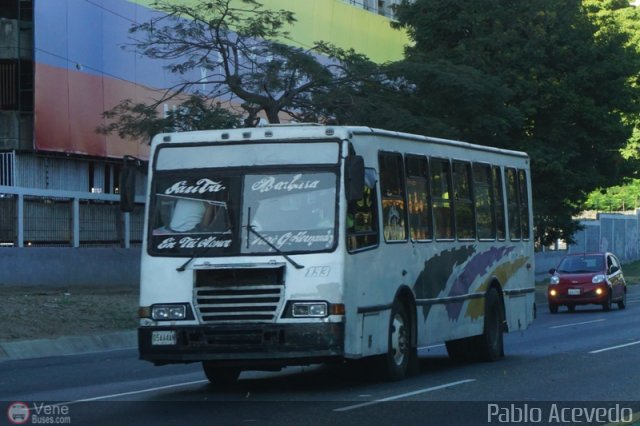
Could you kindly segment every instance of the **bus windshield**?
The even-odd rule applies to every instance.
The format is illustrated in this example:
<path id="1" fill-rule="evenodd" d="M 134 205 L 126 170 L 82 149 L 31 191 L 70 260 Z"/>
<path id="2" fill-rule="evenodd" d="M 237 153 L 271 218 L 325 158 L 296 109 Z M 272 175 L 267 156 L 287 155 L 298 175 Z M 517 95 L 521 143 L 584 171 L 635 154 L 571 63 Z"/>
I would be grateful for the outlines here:
<path id="1" fill-rule="evenodd" d="M 336 176 L 331 173 L 310 173 L 304 174 L 247 175 L 244 187 L 243 225 L 249 223 L 260 235 L 280 250 L 284 252 L 325 250 L 333 246 L 336 223 L 335 211 L 336 187 Z M 247 252 L 261 252 L 274 250 L 264 240 L 255 235 L 249 235 Z"/>
<path id="2" fill-rule="evenodd" d="M 154 184 L 154 195 L 150 209 L 150 222 L 149 253 L 191 256 L 230 255 L 244 253 L 304 252 L 325 251 L 334 248 L 336 224 L 336 199 L 337 175 L 331 172 L 296 172 L 272 174 L 254 174 L 227 176 L 215 176 L 217 172 L 200 172 L 196 175 L 191 170 L 183 176 L 157 174 Z M 253 232 L 248 232 L 248 225 Z"/>

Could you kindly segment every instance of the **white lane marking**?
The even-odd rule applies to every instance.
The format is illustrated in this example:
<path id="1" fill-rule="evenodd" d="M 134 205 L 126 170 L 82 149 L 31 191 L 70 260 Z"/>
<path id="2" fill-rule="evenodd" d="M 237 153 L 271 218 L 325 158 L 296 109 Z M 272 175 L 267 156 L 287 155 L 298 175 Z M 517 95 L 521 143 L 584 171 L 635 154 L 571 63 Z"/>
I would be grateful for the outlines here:
<path id="1" fill-rule="evenodd" d="M 640 340 L 629 343 L 615 346 L 601 349 L 588 352 L 591 354 L 594 354 L 611 350 L 613 350 L 630 346 L 640 344 Z"/>
<path id="2" fill-rule="evenodd" d="M 568 327 L 579 325 L 590 324 L 599 322 L 606 321 L 606 319 L 596 319 L 598 320 L 587 321 L 561 325 L 549 327 L 550 329 L 554 329 Z"/>
<path id="3" fill-rule="evenodd" d="M 476 379 L 467 379 L 459 381 L 445 384 L 433 387 L 422 389 L 415 391 L 388 397 L 367 402 L 344 407 L 338 408 L 332 411 L 338 412 L 342 412 L 364 407 L 386 402 L 392 401 L 424 393 L 430 392 L 455 386 L 467 383 L 474 382 Z"/>
<path id="4" fill-rule="evenodd" d="M 420 347 L 419 346 L 418 350 L 427 350 L 440 347 L 444 347 L 445 346 L 444 342 L 443 344 L 438 344 L 426 346 Z"/>
<path id="5" fill-rule="evenodd" d="M 94 397 L 71 401 L 63 404 L 71 404 L 101 400 L 125 396 L 138 394 L 151 392 L 161 390 L 198 384 L 210 382 L 207 380 L 196 380 L 198 381 L 187 382 L 170 385 L 156 387 L 139 390 L 108 395 Z"/>

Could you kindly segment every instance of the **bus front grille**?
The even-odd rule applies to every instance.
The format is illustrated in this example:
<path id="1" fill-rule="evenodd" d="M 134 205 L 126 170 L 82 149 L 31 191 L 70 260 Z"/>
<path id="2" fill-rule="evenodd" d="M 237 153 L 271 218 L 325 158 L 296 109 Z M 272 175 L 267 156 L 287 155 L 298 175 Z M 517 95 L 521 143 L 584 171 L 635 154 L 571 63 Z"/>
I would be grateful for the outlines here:
<path id="1" fill-rule="evenodd" d="M 283 296 L 284 288 L 284 266 L 275 268 L 235 268 L 200 270 L 196 271 L 196 282 L 194 290 L 194 298 L 195 306 L 201 320 L 205 324 L 252 322 L 274 322 Z"/>

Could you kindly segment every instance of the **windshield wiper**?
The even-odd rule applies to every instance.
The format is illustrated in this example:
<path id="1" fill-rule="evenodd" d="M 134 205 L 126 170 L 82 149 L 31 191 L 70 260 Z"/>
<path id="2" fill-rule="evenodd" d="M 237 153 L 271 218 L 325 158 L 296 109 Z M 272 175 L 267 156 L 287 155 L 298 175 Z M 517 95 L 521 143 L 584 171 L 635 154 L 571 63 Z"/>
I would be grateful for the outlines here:
<path id="1" fill-rule="evenodd" d="M 187 265 L 192 261 L 197 258 L 199 258 L 205 255 L 210 249 L 215 248 L 213 247 L 215 246 L 211 245 L 210 246 L 206 246 L 202 248 L 203 249 L 195 253 L 184 263 L 179 267 L 175 269 L 177 270 L 175 271 L 181 272 L 185 270 Z"/>
<path id="2" fill-rule="evenodd" d="M 249 244 L 249 240 L 248 235 L 250 232 L 257 236 L 261 240 L 274 250 L 280 255 L 284 257 L 289 263 L 297 269 L 302 269 L 305 267 L 299 264 L 292 259 L 285 253 L 276 246 L 269 241 L 257 231 L 255 230 L 253 225 L 250 224 L 250 217 L 251 209 L 249 206 L 247 217 L 247 247 Z"/>

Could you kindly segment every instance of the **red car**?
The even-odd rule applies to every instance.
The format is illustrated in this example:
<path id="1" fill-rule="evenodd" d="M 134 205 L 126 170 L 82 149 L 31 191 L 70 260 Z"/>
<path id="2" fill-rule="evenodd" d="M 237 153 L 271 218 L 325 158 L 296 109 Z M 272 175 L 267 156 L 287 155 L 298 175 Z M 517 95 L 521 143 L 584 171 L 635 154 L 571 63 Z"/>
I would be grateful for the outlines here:
<path id="1" fill-rule="evenodd" d="M 560 262 L 556 268 L 550 270 L 551 277 L 547 291 L 549 309 L 551 313 L 557 313 L 559 305 L 566 305 L 570 313 L 574 311 L 576 305 L 595 304 L 601 305 L 605 311 L 610 310 L 613 302 L 617 303 L 619 309 L 624 309 L 626 305 L 626 284 L 619 260 L 612 253 L 604 252 L 605 253 L 573 254 L 565 256 Z"/>

